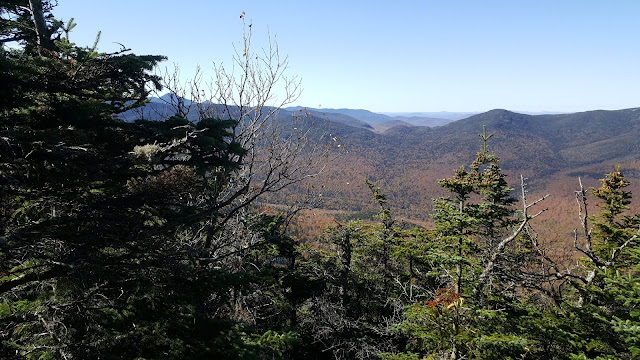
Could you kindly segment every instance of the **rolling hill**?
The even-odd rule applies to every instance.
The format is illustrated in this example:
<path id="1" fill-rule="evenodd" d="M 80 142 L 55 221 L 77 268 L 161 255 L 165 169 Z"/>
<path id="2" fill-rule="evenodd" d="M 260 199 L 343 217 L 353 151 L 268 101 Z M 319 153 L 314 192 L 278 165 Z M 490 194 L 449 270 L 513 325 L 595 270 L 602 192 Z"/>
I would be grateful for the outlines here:
<path id="1" fill-rule="evenodd" d="M 574 191 L 578 185 L 578 177 L 582 178 L 586 186 L 597 186 L 599 178 L 619 165 L 634 184 L 631 190 L 640 195 L 640 108 L 611 111 L 598 110 L 578 113 L 530 115 L 497 109 L 433 127 L 420 126 L 388 116 L 361 110 L 304 108 L 309 114 L 309 121 L 340 139 L 341 147 L 327 165 L 325 172 L 311 184 L 321 198 L 325 210 L 344 212 L 370 212 L 374 208 L 369 191 L 364 184 L 364 178 L 374 181 L 388 197 L 391 208 L 395 215 L 421 223 L 429 221 L 433 198 L 447 195 L 437 184 L 437 180 L 450 176 L 457 167 L 470 164 L 481 145 L 480 135 L 484 125 L 493 136 L 489 142 L 490 150 L 500 157 L 502 167 L 509 176 L 511 187 L 518 188 L 520 175 L 527 177 L 532 196 L 549 192 L 553 195 L 547 202 L 550 209 L 540 220 L 544 232 L 567 235 L 576 225 Z M 293 187 L 266 200 L 273 203 L 286 203 L 289 198 L 308 189 L 300 187 Z M 160 100 L 154 100 L 142 110 L 146 114 L 166 115 L 171 110 Z M 288 108 L 281 111 L 281 121 L 285 121 L 302 108 Z M 130 119 L 135 115 L 124 113 L 123 119 Z M 197 115 L 195 111 L 188 116 Z"/>
<path id="2" fill-rule="evenodd" d="M 394 215 L 419 224 L 429 221 L 433 198 L 448 195 L 437 185 L 437 180 L 450 176 L 457 167 L 469 165 L 480 148 L 483 125 L 494 135 L 489 142 L 490 150 L 500 157 L 502 167 L 509 176 L 510 186 L 519 188 L 520 174 L 529 179 L 528 186 L 532 197 L 548 193 L 552 196 L 544 203 L 550 210 L 537 219 L 537 229 L 542 235 L 564 243 L 572 240 L 572 230 L 578 226 L 574 192 L 578 187 L 578 177 L 587 186 L 598 186 L 598 179 L 618 165 L 632 182 L 631 190 L 640 197 L 640 108 L 611 111 L 593 111 L 569 114 L 545 115 L 530 115 L 501 110 L 494 110 L 438 127 L 396 126 L 380 133 L 335 123 L 330 125 L 332 134 L 339 136 L 345 149 L 338 158 L 331 161 L 322 177 L 314 185 L 321 192 L 325 208 L 333 211 L 370 212 L 375 209 L 370 193 L 364 184 L 364 178 L 374 181 L 388 197 L 388 202 Z"/>

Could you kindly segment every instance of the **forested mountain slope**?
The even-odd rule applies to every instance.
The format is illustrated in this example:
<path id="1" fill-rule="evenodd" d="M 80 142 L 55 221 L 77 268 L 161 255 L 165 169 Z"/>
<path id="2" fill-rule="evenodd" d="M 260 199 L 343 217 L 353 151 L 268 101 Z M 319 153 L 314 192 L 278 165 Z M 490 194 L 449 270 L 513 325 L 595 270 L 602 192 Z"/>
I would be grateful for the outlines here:
<path id="1" fill-rule="evenodd" d="M 492 134 L 491 150 L 501 158 L 501 166 L 510 176 L 510 184 L 515 184 L 520 173 L 530 178 L 532 189 L 541 192 L 555 190 L 556 181 L 577 183 L 577 177 L 596 179 L 605 171 L 610 171 L 618 163 L 634 181 L 639 174 L 640 152 L 640 108 L 611 111 L 592 111 L 579 113 L 550 115 L 526 115 L 503 110 L 493 110 L 435 128 L 423 127 L 396 126 L 381 134 L 336 123 L 329 124 L 332 134 L 339 137 L 344 149 L 325 172 L 323 197 L 328 208 L 360 210 L 369 205 L 363 179 L 368 178 L 377 181 L 390 197 L 390 205 L 404 216 L 426 220 L 431 206 L 431 199 L 445 194 L 437 185 L 437 180 L 449 174 L 451 169 L 470 162 L 477 150 L 483 126 Z"/>
<path id="2" fill-rule="evenodd" d="M 490 148 L 502 159 L 501 166 L 510 176 L 510 184 L 515 185 L 520 174 L 531 178 L 531 190 L 557 193 L 555 197 L 565 212 L 572 211 L 568 198 L 579 177 L 593 180 L 619 163 L 631 180 L 640 177 L 640 108 L 611 111 L 598 110 L 578 113 L 531 115 L 496 109 L 436 127 L 416 126 L 398 121 L 381 123 L 394 118 L 364 110 L 292 107 L 280 110 L 279 118 L 283 125 L 300 118 L 309 126 L 313 123 L 318 132 L 324 132 L 335 140 L 334 156 L 314 187 L 321 190 L 323 208 L 344 211 L 360 211 L 371 207 L 364 179 L 376 180 L 389 196 L 391 208 L 404 217 L 422 221 L 428 220 L 433 198 L 444 194 L 436 181 L 448 174 L 452 166 L 470 162 L 477 150 L 479 135 L 484 125 L 492 135 Z M 142 115 L 153 121 L 176 112 L 176 101 L 166 94 L 161 98 L 155 98 L 142 108 L 126 112 L 120 117 L 131 120 Z M 292 196 L 307 190 L 295 186 L 290 189 L 270 196 L 268 200 L 275 203 L 283 203 Z M 196 121 L 200 115 L 196 104 L 183 98 L 188 118 Z M 214 112 L 223 113 L 219 105 L 205 104 Z M 557 183 L 566 184 L 561 191 Z"/>

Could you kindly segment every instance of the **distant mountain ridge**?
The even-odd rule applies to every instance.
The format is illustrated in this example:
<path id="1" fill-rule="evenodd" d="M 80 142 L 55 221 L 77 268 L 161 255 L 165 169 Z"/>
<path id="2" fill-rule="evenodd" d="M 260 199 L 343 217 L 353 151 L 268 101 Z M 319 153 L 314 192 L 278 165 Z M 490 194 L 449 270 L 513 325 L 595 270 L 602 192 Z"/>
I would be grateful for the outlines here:
<path id="1" fill-rule="evenodd" d="M 509 174 L 509 181 L 515 188 L 520 174 L 530 178 L 530 190 L 544 192 L 555 192 L 562 196 L 572 196 L 580 176 L 588 187 L 597 185 L 596 180 L 619 165 L 640 192 L 640 108 L 610 111 L 599 110 L 567 114 L 541 115 L 529 115 L 498 109 L 475 115 L 437 127 L 408 126 L 400 124 L 378 133 L 366 129 L 335 123 L 331 127 L 332 133 L 339 137 L 346 151 L 340 158 L 330 164 L 321 182 L 326 205 L 332 209 L 358 211 L 372 206 L 369 200 L 370 195 L 362 179 L 371 179 L 388 195 L 390 205 L 396 214 L 426 221 L 432 205 L 431 199 L 448 194 L 436 184 L 438 180 L 451 175 L 454 169 L 470 164 L 481 145 L 480 135 L 484 125 L 493 136 L 489 142 L 489 149 L 501 158 L 500 166 Z M 571 217 L 575 201 L 566 202 Z"/>
<path id="2" fill-rule="evenodd" d="M 309 108 L 297 106 L 295 107 L 288 107 L 283 110 L 291 110 L 295 111 L 297 110 L 304 109 L 318 113 L 327 114 L 334 114 L 336 113 L 341 114 L 372 124 L 380 124 L 394 120 L 390 117 L 385 115 L 372 112 L 367 110 L 359 109 L 342 109 L 320 108 Z"/>
<path id="3" fill-rule="evenodd" d="M 438 112 L 386 112 L 380 113 L 392 117 L 416 117 L 420 118 L 424 117 L 429 118 L 450 120 L 454 121 L 469 117 L 477 114 L 481 112 L 455 112 L 442 111 Z"/>
<path id="4" fill-rule="evenodd" d="M 475 114 L 473 113 L 448 113 L 444 112 L 436 113 L 412 113 L 408 114 L 402 113 L 398 113 L 398 115 L 391 115 L 379 113 L 375 113 L 367 110 L 359 109 L 333 109 L 329 108 L 325 109 L 307 108 L 298 106 L 296 107 L 285 108 L 288 110 L 294 110 L 305 109 L 323 114 L 342 114 L 367 123 L 375 130 L 385 130 L 396 125 L 411 126 L 427 126 L 432 127 L 445 125 L 451 122 Z M 442 117 L 436 115 L 442 113 Z M 437 114 L 433 116 L 428 114 Z"/>
<path id="5" fill-rule="evenodd" d="M 563 114 L 528 115 L 501 109 L 497 109 L 456 120 L 451 119 L 464 116 L 470 113 L 418 113 L 422 114 L 440 114 L 449 118 L 429 118 L 430 127 L 418 125 L 423 118 L 398 116 L 392 117 L 360 109 L 319 109 L 299 107 L 289 107 L 281 110 L 282 119 L 295 115 L 302 110 L 315 119 L 332 123 L 337 132 L 343 132 L 347 138 L 353 136 L 354 145 L 360 147 L 359 139 L 372 137 L 360 131 L 377 133 L 386 138 L 382 142 L 397 143 L 400 148 L 408 150 L 413 146 L 424 149 L 431 148 L 434 153 L 441 153 L 455 149 L 443 139 L 459 143 L 456 150 L 468 143 L 475 144 L 478 130 L 484 125 L 492 132 L 497 134 L 496 138 L 514 139 L 525 137 L 527 142 L 545 143 L 554 155 L 537 168 L 548 167 L 557 162 L 566 162 L 569 167 L 623 157 L 632 153 L 640 154 L 640 124 L 640 108 L 617 110 L 600 110 Z M 148 120 L 161 120 L 174 115 L 176 110 L 168 94 L 160 98 L 150 98 L 150 102 L 141 108 L 128 111 L 119 116 L 123 119 L 129 121 L 142 117 Z M 186 118 L 193 121 L 198 119 L 197 105 L 186 99 L 180 99 L 185 106 L 192 106 Z M 444 146 L 434 148 L 434 138 Z M 495 146 L 500 147 L 503 143 L 498 139 Z M 211 108 L 222 107 L 211 103 Z M 531 155 L 541 155 L 545 151 Z"/>
<path id="6" fill-rule="evenodd" d="M 395 126 L 427 126 L 432 127 L 444 125 L 473 113 L 446 113 L 446 117 L 406 116 L 389 116 L 361 109 L 322 109 L 297 106 L 280 109 L 285 116 L 290 112 L 296 112 L 302 110 L 317 117 L 333 122 L 378 132 L 383 132 Z M 149 97 L 149 103 L 140 108 L 127 111 L 119 115 L 122 120 L 131 121 L 141 118 L 157 121 L 164 119 L 176 114 L 176 103 L 181 101 L 183 106 L 191 108 L 186 117 L 192 121 L 198 120 L 199 115 L 197 109 L 198 104 L 194 103 L 188 99 L 173 97 L 168 93 L 160 97 Z"/>

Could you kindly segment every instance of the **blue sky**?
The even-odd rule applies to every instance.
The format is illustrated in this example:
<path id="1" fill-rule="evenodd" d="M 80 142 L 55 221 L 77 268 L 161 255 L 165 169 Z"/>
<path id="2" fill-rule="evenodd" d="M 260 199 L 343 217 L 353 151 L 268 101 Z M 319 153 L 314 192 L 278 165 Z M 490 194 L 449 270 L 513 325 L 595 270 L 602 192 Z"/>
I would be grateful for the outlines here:
<path id="1" fill-rule="evenodd" d="M 290 63 L 289 74 L 302 77 L 304 93 L 295 105 L 330 108 L 361 108 L 379 112 L 454 111 L 484 111 L 496 108 L 525 111 L 558 111 L 563 112 L 640 107 L 640 0 L 598 1 L 594 0 L 464 1 L 375 1 L 221 1 L 187 0 L 181 2 L 160 0 L 60 0 L 53 14 L 62 21 L 74 17 L 78 25 L 71 35 L 72 42 L 91 45 L 98 30 L 102 31 L 100 50 L 111 51 L 120 48 L 115 42 L 123 43 L 137 54 L 158 54 L 168 56 L 169 60 L 163 66 L 178 62 L 185 76 L 191 75 L 197 64 L 208 70 L 212 63 L 230 63 L 234 43 L 242 39 L 242 20 L 238 17 L 244 10 L 248 22 L 253 23 L 254 45 L 266 45 L 267 30 L 276 37 L 281 53 L 288 54 Z"/>

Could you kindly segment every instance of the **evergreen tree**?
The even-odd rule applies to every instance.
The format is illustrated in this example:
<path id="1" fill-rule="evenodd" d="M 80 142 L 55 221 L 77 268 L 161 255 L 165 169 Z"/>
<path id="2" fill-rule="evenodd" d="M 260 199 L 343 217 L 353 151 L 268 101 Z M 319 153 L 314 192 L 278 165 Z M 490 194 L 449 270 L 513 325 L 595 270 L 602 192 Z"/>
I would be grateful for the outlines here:
<path id="1" fill-rule="evenodd" d="M 580 323 L 576 328 L 588 329 L 581 338 L 582 342 L 577 344 L 572 351 L 577 358 L 634 358 L 638 356 L 639 318 L 636 308 L 638 303 L 638 264 L 640 249 L 640 215 L 628 213 L 632 195 L 626 189 L 630 184 L 618 167 L 615 171 L 608 174 L 601 181 L 601 187 L 591 190 L 591 194 L 599 200 L 599 213 L 595 216 L 583 216 L 585 230 L 584 245 L 577 247 L 586 257 L 584 261 L 586 274 L 572 283 L 579 296 L 578 301 L 567 304 L 578 316 Z M 582 205 L 581 210 L 586 212 L 586 191 L 582 189 L 576 193 Z"/>
<path id="2" fill-rule="evenodd" d="M 452 196 L 435 200 L 434 218 L 436 225 L 430 240 L 434 244 L 429 250 L 428 256 L 433 267 L 432 273 L 440 273 L 429 292 L 431 299 L 425 302 L 415 302 L 407 307 L 404 320 L 396 328 L 414 340 L 407 345 L 408 353 L 395 355 L 387 354 L 388 359 L 411 358 L 420 355 L 453 358 L 517 358 L 526 353 L 529 341 L 516 328 L 509 317 L 518 310 L 510 304 L 517 300 L 517 290 L 523 288 L 522 269 L 527 266 L 522 249 L 532 246 L 523 232 L 529 220 L 538 215 L 519 214 L 512 208 L 515 201 L 510 195 L 512 189 L 507 186 L 506 177 L 498 165 L 498 158 L 488 151 L 487 140 L 491 137 L 485 131 L 480 136 L 483 141 L 482 148 L 469 168 L 462 167 L 451 177 L 439 181 L 440 185 L 451 192 Z M 523 201 L 526 210 L 529 206 Z"/>
<path id="3" fill-rule="evenodd" d="M 260 358 L 283 357 L 298 340 L 296 333 L 289 330 L 291 315 L 276 321 L 282 313 L 290 314 L 290 292 L 295 277 L 294 268 L 282 267 L 277 259 L 294 257 L 293 242 L 281 233 L 281 220 L 262 216 L 226 216 L 228 228 L 215 227 L 225 206 L 235 198 L 222 197 L 247 154 L 232 130 L 238 120 L 205 118 L 196 123 L 177 117 L 160 122 L 122 122 L 113 115 L 145 103 L 148 92 L 160 83 L 149 71 L 164 57 L 132 55 L 125 49 L 111 55 L 98 52 L 96 46 L 80 47 L 68 40 L 73 21 L 65 24 L 51 16 L 49 2 L 42 2 L 48 42 L 43 40 L 28 5 L 36 1 L 0 2 L 2 53 L 2 93 L 0 97 L 0 301 L 0 358 Z M 19 47 L 4 46 L 17 40 Z"/>

